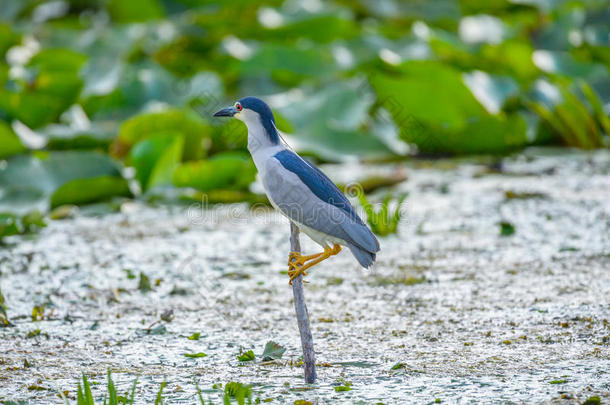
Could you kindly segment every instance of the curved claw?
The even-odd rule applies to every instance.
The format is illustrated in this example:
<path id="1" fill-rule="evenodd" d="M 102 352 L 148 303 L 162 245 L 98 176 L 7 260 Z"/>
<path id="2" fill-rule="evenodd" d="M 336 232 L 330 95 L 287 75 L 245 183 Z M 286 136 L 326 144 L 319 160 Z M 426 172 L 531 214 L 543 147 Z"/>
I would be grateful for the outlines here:
<path id="1" fill-rule="evenodd" d="M 331 248 L 325 248 L 323 252 L 315 254 L 304 256 L 297 252 L 290 252 L 288 261 L 289 271 L 288 269 L 289 281 L 289 285 L 292 285 L 293 280 L 300 275 L 307 276 L 306 270 L 315 265 L 330 257 L 330 256 L 338 254 L 342 249 L 340 245 L 336 244 Z"/>

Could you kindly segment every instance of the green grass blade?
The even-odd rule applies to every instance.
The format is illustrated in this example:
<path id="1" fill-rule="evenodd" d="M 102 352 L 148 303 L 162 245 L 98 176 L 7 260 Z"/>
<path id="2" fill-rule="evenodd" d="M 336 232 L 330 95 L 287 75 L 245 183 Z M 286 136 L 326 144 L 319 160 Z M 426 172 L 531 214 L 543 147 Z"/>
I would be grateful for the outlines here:
<path id="1" fill-rule="evenodd" d="M 155 405 L 162 405 L 163 403 L 163 398 L 162 396 L 163 390 L 166 385 L 166 381 L 163 381 L 157 394 L 155 401 Z"/>
<path id="2" fill-rule="evenodd" d="M 133 405 L 134 404 L 135 396 L 135 392 L 138 381 L 138 377 L 137 376 L 132 385 L 132 387 L 128 403 L 129 405 Z"/>
<path id="3" fill-rule="evenodd" d="M 203 399 L 201 390 L 199 386 L 197 381 L 195 379 L 195 384 L 197 392 L 198 397 L 201 405 L 205 405 L 204 399 Z"/>
<path id="4" fill-rule="evenodd" d="M 606 134 L 606 135 L 610 136 L 610 118 L 605 113 L 601 102 L 596 92 L 590 87 L 588 83 L 582 81 L 580 83 L 580 87 L 583 93 L 590 104 L 593 110 L 595 116 L 601 127 Z"/>
<path id="5" fill-rule="evenodd" d="M 95 405 L 89 383 L 85 374 L 83 372 L 83 382 L 84 400 L 84 404 L 89 405 Z"/>
<path id="6" fill-rule="evenodd" d="M 107 388 L 108 392 L 108 404 L 111 405 L 118 405 L 117 399 L 117 395 L 114 383 L 111 377 L 111 371 L 109 368 L 107 372 L 108 386 Z"/>
<path id="7" fill-rule="evenodd" d="M 79 381 L 78 385 L 77 398 L 77 405 L 87 405 L 81 384 Z"/>

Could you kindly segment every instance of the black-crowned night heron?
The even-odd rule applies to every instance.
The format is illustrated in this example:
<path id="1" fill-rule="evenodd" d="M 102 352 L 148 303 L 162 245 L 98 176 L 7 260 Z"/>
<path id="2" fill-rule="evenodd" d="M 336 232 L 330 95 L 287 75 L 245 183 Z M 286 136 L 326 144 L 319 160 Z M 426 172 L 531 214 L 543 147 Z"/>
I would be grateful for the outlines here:
<path id="1" fill-rule="evenodd" d="M 291 252 L 288 260 L 290 281 L 301 274 L 306 275 L 306 270 L 341 251 L 341 245 L 348 247 L 354 256 L 365 269 L 374 263 L 379 247 L 378 240 L 358 215 L 346 197 L 323 172 L 291 150 L 279 134 L 272 111 L 263 101 L 255 97 L 245 97 L 236 102 L 233 106 L 215 112 L 214 117 L 234 117 L 244 122 L 248 129 L 248 149 L 251 154 L 270 202 L 277 209 L 313 240 L 323 247 L 323 252 L 310 255 L 302 255 L 297 252 Z"/>

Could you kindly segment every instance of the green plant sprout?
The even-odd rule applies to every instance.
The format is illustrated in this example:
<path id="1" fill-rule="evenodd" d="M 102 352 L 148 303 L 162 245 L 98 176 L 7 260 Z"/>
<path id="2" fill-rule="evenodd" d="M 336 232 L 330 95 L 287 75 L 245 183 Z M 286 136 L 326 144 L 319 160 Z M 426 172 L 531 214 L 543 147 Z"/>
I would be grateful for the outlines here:
<path id="1" fill-rule="evenodd" d="M 114 382 L 112 378 L 110 369 L 107 370 L 107 384 L 106 391 L 102 405 L 133 405 L 135 402 L 135 392 L 138 381 L 138 377 L 133 381 L 129 395 L 127 393 L 123 396 L 117 394 Z M 225 387 L 222 398 L 224 404 L 231 404 L 235 400 L 238 405 L 252 404 L 252 390 L 251 386 L 237 382 L 228 382 Z M 90 383 L 86 375 L 82 373 L 82 381 L 78 383 L 77 390 L 77 400 L 76 405 L 96 405 L 93 396 Z M 163 381 L 155 397 L 154 405 L 163 405 L 163 391 L 167 384 L 166 381 Z M 206 405 L 202 395 L 202 392 L 196 380 L 194 383 L 197 391 L 197 396 L 201 405 Z M 67 391 L 61 391 L 57 394 L 63 399 L 65 405 L 71 404 L 67 397 Z M 212 403 L 208 398 L 208 405 L 212 405 Z"/>

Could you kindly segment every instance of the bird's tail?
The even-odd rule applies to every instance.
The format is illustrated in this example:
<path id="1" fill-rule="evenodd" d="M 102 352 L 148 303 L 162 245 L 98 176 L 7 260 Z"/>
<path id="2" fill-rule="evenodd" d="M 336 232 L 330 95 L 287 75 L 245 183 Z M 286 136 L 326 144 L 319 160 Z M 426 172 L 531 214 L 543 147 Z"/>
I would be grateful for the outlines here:
<path id="1" fill-rule="evenodd" d="M 370 252 L 352 244 L 348 243 L 347 245 L 352 253 L 361 265 L 365 268 L 369 268 L 373 264 L 376 259 L 376 254 Z"/>

